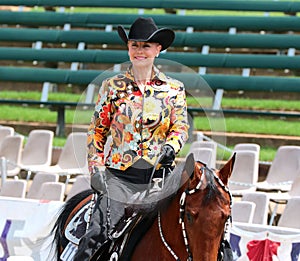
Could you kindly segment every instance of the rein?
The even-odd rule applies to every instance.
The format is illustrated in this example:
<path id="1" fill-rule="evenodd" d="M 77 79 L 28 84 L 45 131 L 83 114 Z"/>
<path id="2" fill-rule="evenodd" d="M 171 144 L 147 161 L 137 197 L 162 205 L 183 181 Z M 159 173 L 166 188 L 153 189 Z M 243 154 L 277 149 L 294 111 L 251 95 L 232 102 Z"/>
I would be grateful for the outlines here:
<path id="1" fill-rule="evenodd" d="M 199 191 L 203 183 L 205 175 L 205 171 L 208 171 L 213 174 L 214 178 L 221 188 L 229 195 L 230 199 L 230 209 L 232 206 L 232 196 L 228 188 L 224 184 L 220 178 L 218 177 L 214 171 L 205 166 L 200 169 L 202 174 L 200 180 L 195 188 L 191 189 L 187 189 L 181 194 L 180 201 L 179 220 L 179 224 L 181 224 L 181 228 L 184 241 L 185 248 L 188 255 L 187 261 L 193 261 L 193 257 L 190 248 L 187 232 L 186 232 L 184 219 L 185 213 L 185 205 L 186 197 L 195 193 Z M 180 259 L 171 248 L 165 239 L 163 233 L 161 223 L 161 217 L 159 212 L 158 217 L 158 221 L 159 233 L 162 241 L 165 246 L 170 253 L 174 258 L 175 260 L 180 261 Z M 228 220 L 229 221 L 231 222 L 231 216 L 229 216 L 228 219 L 225 224 L 225 231 L 223 236 L 223 240 L 224 238 L 226 233 Z"/>

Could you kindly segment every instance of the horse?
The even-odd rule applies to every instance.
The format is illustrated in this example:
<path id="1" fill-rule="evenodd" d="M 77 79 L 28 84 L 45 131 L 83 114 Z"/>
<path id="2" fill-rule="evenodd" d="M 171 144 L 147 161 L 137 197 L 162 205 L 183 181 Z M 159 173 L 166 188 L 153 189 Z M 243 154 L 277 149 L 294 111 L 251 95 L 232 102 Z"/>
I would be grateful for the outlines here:
<path id="1" fill-rule="evenodd" d="M 168 200 L 161 200 L 165 203 L 151 211 L 156 211 L 152 222 L 148 227 L 147 231 L 137 240 L 135 245 L 130 254 L 125 257 L 108 258 L 107 260 L 125 260 L 138 261 L 142 260 L 153 261 L 161 260 L 166 261 L 177 260 L 200 261 L 216 261 L 227 260 L 224 257 L 224 242 L 229 244 L 225 237 L 228 225 L 231 221 L 231 215 L 232 197 L 227 185 L 234 165 L 235 155 L 232 156 L 220 170 L 215 169 L 211 169 L 201 162 L 194 160 L 193 154 L 189 154 L 184 163 L 174 169 L 172 174 L 166 182 L 164 189 L 164 194 L 161 198 L 165 197 Z M 89 190 L 75 196 L 67 201 L 58 218 L 53 229 L 54 237 L 54 241 L 57 253 L 57 260 L 71 260 L 73 259 L 61 258 L 62 253 L 73 251 L 80 238 L 84 234 L 85 228 L 81 230 L 79 238 L 70 244 L 70 237 L 65 234 L 70 221 L 80 210 L 84 213 L 87 222 L 95 201 L 93 191 Z M 92 260 L 105 260 L 103 259 L 98 259 L 94 256 Z M 74 247 L 65 251 L 69 245 Z M 78 222 L 78 217 L 75 224 L 80 224 L 83 222 Z M 231 250 L 229 245 L 229 257 L 231 254 Z"/>

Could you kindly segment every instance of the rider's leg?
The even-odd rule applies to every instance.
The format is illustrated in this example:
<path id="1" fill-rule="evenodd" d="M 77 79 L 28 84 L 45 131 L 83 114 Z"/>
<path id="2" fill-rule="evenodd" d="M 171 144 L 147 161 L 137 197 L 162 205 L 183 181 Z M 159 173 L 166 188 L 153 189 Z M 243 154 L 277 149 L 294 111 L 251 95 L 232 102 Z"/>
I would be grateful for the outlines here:
<path id="1" fill-rule="evenodd" d="M 107 193 L 102 197 L 98 197 L 94 210 L 89 228 L 85 235 L 81 239 L 78 248 L 77 252 L 74 257 L 73 261 L 87 261 L 92 255 L 105 241 L 108 237 L 109 229 L 107 225 L 109 221 L 110 227 L 111 228 L 117 223 L 124 213 L 124 207 L 128 197 L 127 195 L 131 195 L 130 189 L 117 178 L 111 176 L 107 181 L 108 189 Z M 107 217 L 108 211 L 109 209 L 110 217 Z M 114 195 L 116 196 L 109 196 Z"/>
<path id="2" fill-rule="evenodd" d="M 104 241 L 105 239 L 104 234 L 105 236 L 105 232 L 106 229 L 102 221 L 104 219 L 103 214 L 106 214 L 101 211 L 101 203 L 103 204 L 105 200 L 99 196 L 97 199 L 94 209 L 94 211 L 91 217 L 91 220 L 88 231 L 86 233 L 81 239 L 79 243 L 78 249 L 75 255 L 73 260 L 76 261 L 85 261 L 89 260 L 90 256 L 91 256 L 94 249 L 97 249 L 97 245 Z"/>
<path id="3" fill-rule="evenodd" d="M 124 214 L 124 209 L 126 204 L 133 194 L 139 191 L 143 191 L 147 186 L 145 188 L 145 183 L 148 183 L 152 170 L 148 165 L 147 168 L 129 168 L 126 172 L 110 169 L 106 171 L 107 179 L 107 184 L 108 190 L 101 200 L 98 199 L 92 216 L 90 226 L 87 232 L 80 241 L 77 253 L 75 254 L 74 261 L 84 261 L 89 260 L 89 257 L 101 246 L 108 236 L 109 230 L 113 228 Z M 107 230 L 107 221 L 110 221 L 110 228 Z M 109 210 L 110 215 L 107 219 L 107 210 Z"/>

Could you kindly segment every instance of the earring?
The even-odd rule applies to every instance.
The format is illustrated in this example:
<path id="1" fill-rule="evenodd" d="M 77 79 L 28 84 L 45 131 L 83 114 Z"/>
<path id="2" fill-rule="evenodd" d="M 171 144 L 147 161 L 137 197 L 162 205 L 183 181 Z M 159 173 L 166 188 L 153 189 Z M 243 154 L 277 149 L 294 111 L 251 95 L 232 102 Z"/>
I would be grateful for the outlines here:
<path id="1" fill-rule="evenodd" d="M 159 53 L 157 53 L 156 57 L 160 56 L 159 55 Z"/>

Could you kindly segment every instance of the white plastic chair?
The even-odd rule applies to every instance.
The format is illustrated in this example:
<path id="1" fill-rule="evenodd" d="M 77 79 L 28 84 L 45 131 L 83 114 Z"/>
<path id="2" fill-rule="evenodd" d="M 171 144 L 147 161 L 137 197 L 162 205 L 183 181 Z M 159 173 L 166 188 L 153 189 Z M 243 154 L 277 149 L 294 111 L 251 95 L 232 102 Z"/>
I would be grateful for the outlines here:
<path id="1" fill-rule="evenodd" d="M 228 186 L 233 196 L 241 196 L 245 193 L 250 192 L 254 192 L 256 189 L 256 185 L 258 180 L 259 162 L 258 153 L 254 151 L 241 151 L 236 151 L 236 157 L 231 177 L 230 177 Z"/>
<path id="2" fill-rule="evenodd" d="M 51 173 L 37 172 L 33 178 L 32 181 L 31 185 L 30 185 L 27 193 L 26 198 L 37 199 L 39 199 L 40 195 L 40 191 L 43 183 L 50 182 L 58 182 L 59 180 L 59 175 L 54 173 Z"/>
<path id="3" fill-rule="evenodd" d="M 233 222 L 237 222 L 252 223 L 255 211 L 256 205 L 254 202 L 240 201 L 235 201 L 232 206 L 232 212 L 231 210 L 232 218 Z"/>
<path id="4" fill-rule="evenodd" d="M 271 214 L 270 220 L 269 224 L 272 225 L 277 214 L 281 214 L 283 211 L 289 199 L 293 197 L 300 197 L 300 176 L 293 181 L 293 182 L 289 191 L 283 192 L 267 192 L 270 199 L 270 206 L 269 206 Z"/>
<path id="5" fill-rule="evenodd" d="M 259 155 L 260 151 L 260 145 L 255 143 L 239 143 L 235 145 L 233 149 L 234 152 L 244 150 L 248 150 L 257 152 Z"/>
<path id="6" fill-rule="evenodd" d="M 88 174 L 87 159 L 87 136 L 86 132 L 73 132 L 68 135 L 65 144 L 58 159 L 58 161 L 56 165 L 40 168 L 41 171 L 68 175 L 73 174 Z"/>
<path id="7" fill-rule="evenodd" d="M 91 189 L 90 182 L 90 175 L 80 175 L 78 176 L 77 176 L 73 184 L 72 185 L 70 190 L 67 195 L 66 200 L 67 201 L 75 195 L 85 190 Z"/>
<path id="8" fill-rule="evenodd" d="M 213 168 L 217 167 L 216 166 L 217 152 L 217 143 L 213 141 L 209 141 L 197 140 L 198 141 L 193 141 L 191 144 L 190 151 L 191 151 L 197 148 L 207 148 L 212 149 L 211 166 Z"/>
<path id="9" fill-rule="evenodd" d="M 21 169 L 20 167 L 20 163 L 24 137 L 22 136 L 9 136 L 5 137 L 0 146 L 0 157 L 4 157 L 7 161 L 7 176 L 17 176 L 19 173 Z"/>
<path id="10" fill-rule="evenodd" d="M 274 190 L 281 191 L 289 191 L 293 182 L 296 178 L 300 176 L 300 146 L 280 146 L 277 151 L 273 161 L 268 172 L 265 180 L 257 183 L 257 189 L 263 191 L 270 191 Z"/>
<path id="11" fill-rule="evenodd" d="M 256 192 L 250 192 L 243 194 L 241 201 L 251 202 L 255 203 L 256 207 L 255 209 L 252 223 L 257 224 L 267 225 L 268 224 L 269 204 L 269 197 L 267 193 L 261 192 Z"/>
<path id="12" fill-rule="evenodd" d="M 15 131 L 13 127 L 5 126 L 0 126 L 0 147 L 1 145 L 1 144 L 5 137 L 9 136 L 13 136 Z"/>
<path id="13" fill-rule="evenodd" d="M 20 180 L 6 180 L 2 185 L 0 192 L 0 196 L 10 197 L 25 198 L 26 190 L 27 186 L 27 182 L 24 180 Z"/>
<path id="14" fill-rule="evenodd" d="M 192 148 L 190 151 L 190 153 L 193 153 L 195 161 L 200 161 L 204 163 L 209 167 L 211 168 L 215 168 L 214 155 L 213 157 L 214 151 L 210 148 L 201 148 L 197 147 L 199 148 Z"/>
<path id="15" fill-rule="evenodd" d="M 37 199 L 44 200 L 58 201 L 62 201 L 64 200 L 65 184 L 60 182 L 46 182 L 44 183 L 43 183 L 40 189 L 35 198 Z"/>
<path id="16" fill-rule="evenodd" d="M 271 201 L 285 204 L 291 197 L 295 197 L 300 196 L 300 176 L 293 181 L 293 182 L 289 191 L 283 192 L 268 192 L 268 195 Z"/>
<path id="17" fill-rule="evenodd" d="M 21 163 L 21 168 L 26 170 L 28 174 L 26 179 L 30 179 L 31 172 L 38 172 L 41 168 L 51 166 L 52 152 L 54 132 L 49 130 L 32 130 L 29 134 L 27 141 L 22 152 Z"/>
<path id="18" fill-rule="evenodd" d="M 286 227 L 291 228 L 300 229 L 300 224 L 299 220 L 300 212 L 300 197 L 293 197 L 289 199 L 285 208 L 280 218 L 279 218 L 277 226 L 282 227 Z"/>

